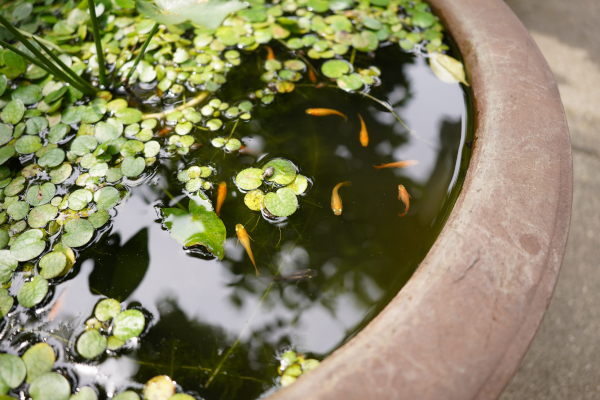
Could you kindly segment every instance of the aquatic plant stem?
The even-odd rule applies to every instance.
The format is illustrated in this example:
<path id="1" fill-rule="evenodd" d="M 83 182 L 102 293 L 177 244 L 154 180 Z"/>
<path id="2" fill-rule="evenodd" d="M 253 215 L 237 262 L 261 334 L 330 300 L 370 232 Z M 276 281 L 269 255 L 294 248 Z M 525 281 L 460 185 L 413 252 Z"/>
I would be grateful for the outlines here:
<path id="1" fill-rule="evenodd" d="M 159 25 L 159 23 L 155 23 L 151 31 L 150 31 L 146 40 L 143 44 L 137 57 L 133 65 L 125 79 L 124 82 L 128 82 L 144 54 L 146 49 L 148 46 L 152 38 L 158 29 Z"/>
<path id="2" fill-rule="evenodd" d="M 356 48 L 353 48 L 351 55 L 350 64 L 353 65 L 354 65 L 355 58 L 356 54 Z"/>
<path id="3" fill-rule="evenodd" d="M 103 51 L 100 34 L 99 24 L 96 15 L 95 8 L 95 4 L 94 0 L 88 0 L 89 11 L 90 13 L 90 18 L 92 26 L 97 55 L 97 59 L 99 66 L 99 78 L 101 86 L 107 87 L 107 81 L 105 68 L 106 68 L 105 64 Z"/>
<path id="4" fill-rule="evenodd" d="M 169 114 L 176 111 L 181 111 L 186 108 L 195 106 L 199 104 L 207 98 L 210 92 L 204 91 L 187 103 L 180 106 L 176 108 L 159 113 L 148 114 L 144 114 L 142 117 L 143 120 L 150 119 L 161 119 L 165 117 Z"/>
<path id="5" fill-rule="evenodd" d="M 34 39 L 35 40 L 43 43 L 48 47 L 53 49 L 61 53 L 65 53 L 64 52 L 58 45 L 42 38 L 38 36 L 16 28 L 23 36 Z"/>

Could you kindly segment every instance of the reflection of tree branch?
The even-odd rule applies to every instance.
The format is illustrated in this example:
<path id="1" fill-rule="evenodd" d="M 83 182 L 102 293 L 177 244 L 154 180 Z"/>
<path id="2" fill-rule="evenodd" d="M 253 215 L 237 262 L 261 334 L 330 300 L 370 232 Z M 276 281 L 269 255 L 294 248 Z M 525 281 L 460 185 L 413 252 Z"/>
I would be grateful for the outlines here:
<path id="1" fill-rule="evenodd" d="M 161 364 L 141 361 L 137 359 L 129 358 L 129 360 L 141 365 L 143 365 L 158 368 L 168 368 L 171 366 Z M 228 377 L 254 381 L 261 383 L 264 383 L 264 381 L 253 377 L 244 376 L 227 373 L 228 374 L 222 373 L 220 374 Z M 199 366 L 193 366 L 180 365 L 178 368 L 211 372 L 213 371 L 212 369 Z M 171 376 L 173 376 L 173 373 L 171 369 Z"/>
<path id="2" fill-rule="evenodd" d="M 197 96 L 189 102 L 185 103 L 178 107 L 159 113 L 148 114 L 144 114 L 142 118 L 143 120 L 150 119 L 161 119 L 172 113 L 176 111 L 181 111 L 189 107 L 193 107 L 199 104 L 205 100 L 208 96 L 210 92 L 204 91 Z"/>

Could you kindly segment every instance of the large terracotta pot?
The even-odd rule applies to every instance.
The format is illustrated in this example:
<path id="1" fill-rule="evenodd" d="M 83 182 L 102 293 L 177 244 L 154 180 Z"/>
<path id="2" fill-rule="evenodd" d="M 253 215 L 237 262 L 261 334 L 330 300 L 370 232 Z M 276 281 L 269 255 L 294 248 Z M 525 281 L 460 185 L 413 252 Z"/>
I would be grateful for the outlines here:
<path id="1" fill-rule="evenodd" d="M 442 400 L 496 399 L 511 379 L 539 327 L 552 295 L 562 261 L 568 234 L 572 200 L 572 164 L 568 129 L 556 82 L 540 51 L 524 27 L 502 0 L 430 0 L 433 9 L 442 19 L 464 58 L 475 101 L 475 138 L 472 157 L 462 192 L 441 234 L 412 278 L 383 311 L 360 333 L 325 360 L 320 367 L 274 395 L 270 399 L 381 399 Z"/>

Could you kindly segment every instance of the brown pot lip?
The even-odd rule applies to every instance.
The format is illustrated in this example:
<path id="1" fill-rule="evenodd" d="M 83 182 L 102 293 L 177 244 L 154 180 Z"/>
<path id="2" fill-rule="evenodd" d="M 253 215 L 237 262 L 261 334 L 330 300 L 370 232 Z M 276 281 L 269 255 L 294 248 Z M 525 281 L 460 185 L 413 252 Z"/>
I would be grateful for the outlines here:
<path id="1" fill-rule="evenodd" d="M 442 232 L 415 274 L 384 310 L 355 337 L 332 354 L 315 370 L 303 376 L 296 382 L 272 395 L 271 399 L 457 399 L 496 399 L 511 379 L 535 335 L 550 301 L 562 262 L 568 234 L 572 202 L 572 163 L 568 127 L 555 80 L 542 54 L 523 25 L 502 0 L 428 0 L 455 40 L 464 59 L 475 102 L 475 138 L 472 157 L 462 191 Z"/>

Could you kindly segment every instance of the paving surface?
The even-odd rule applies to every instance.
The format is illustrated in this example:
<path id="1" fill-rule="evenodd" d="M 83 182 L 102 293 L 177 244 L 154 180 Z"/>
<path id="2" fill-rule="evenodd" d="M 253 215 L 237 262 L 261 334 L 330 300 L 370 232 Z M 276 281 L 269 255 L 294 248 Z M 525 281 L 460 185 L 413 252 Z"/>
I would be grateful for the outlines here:
<path id="1" fill-rule="evenodd" d="M 500 400 L 563 400 L 600 399 L 600 0 L 505 0 L 529 30 L 542 51 L 556 77 L 568 120 L 572 142 L 574 169 L 574 195 L 571 228 L 565 258 L 553 300 L 537 335 L 513 380 L 502 395 Z"/>

